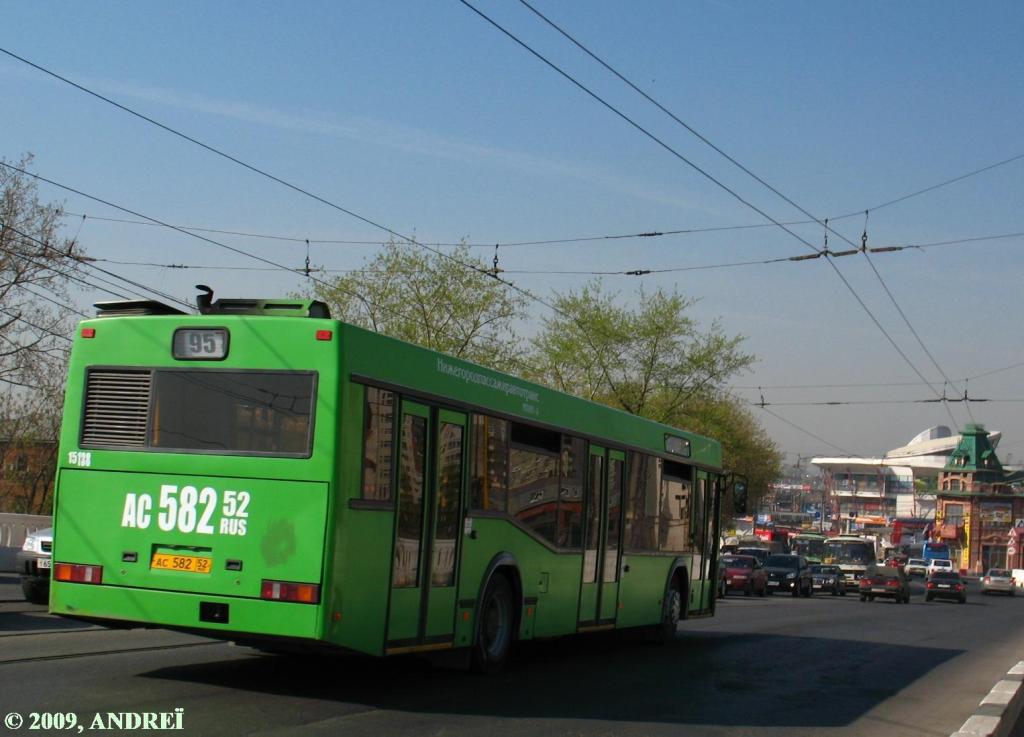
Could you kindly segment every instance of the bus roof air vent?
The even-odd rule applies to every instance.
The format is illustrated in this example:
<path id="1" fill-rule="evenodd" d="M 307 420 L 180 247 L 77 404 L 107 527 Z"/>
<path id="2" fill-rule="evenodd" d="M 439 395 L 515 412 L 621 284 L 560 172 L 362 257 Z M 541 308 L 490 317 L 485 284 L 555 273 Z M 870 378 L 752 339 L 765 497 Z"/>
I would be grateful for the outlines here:
<path id="1" fill-rule="evenodd" d="M 328 306 L 319 300 L 305 300 L 230 298 L 213 299 L 213 290 L 204 285 L 196 285 L 201 292 L 197 299 L 198 310 L 203 314 L 225 314 L 304 317 L 330 319 L 330 312 Z"/>
<path id="2" fill-rule="evenodd" d="M 187 314 L 179 309 L 155 300 L 122 300 L 118 301 L 106 301 L 94 303 L 97 310 L 97 317 L 156 315 L 176 315 Z"/>

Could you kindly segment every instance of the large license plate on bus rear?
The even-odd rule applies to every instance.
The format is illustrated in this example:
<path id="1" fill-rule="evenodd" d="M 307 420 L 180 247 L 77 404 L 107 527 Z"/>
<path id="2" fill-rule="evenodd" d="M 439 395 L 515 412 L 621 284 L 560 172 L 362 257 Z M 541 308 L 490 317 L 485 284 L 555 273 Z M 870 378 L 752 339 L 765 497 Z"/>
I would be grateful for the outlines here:
<path id="1" fill-rule="evenodd" d="M 151 569 L 179 571 L 197 573 L 210 573 L 212 566 L 212 559 L 207 557 L 171 554 L 165 553 L 155 553 L 151 561 Z"/>

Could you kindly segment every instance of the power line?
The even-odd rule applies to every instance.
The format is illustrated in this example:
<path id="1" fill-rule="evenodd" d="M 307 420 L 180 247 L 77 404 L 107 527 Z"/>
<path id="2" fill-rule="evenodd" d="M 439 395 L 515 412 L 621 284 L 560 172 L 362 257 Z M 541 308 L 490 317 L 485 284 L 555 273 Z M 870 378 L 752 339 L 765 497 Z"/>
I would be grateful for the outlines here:
<path id="1" fill-rule="evenodd" d="M 523 5 L 629 87 L 735 166 L 806 216 L 823 225 L 827 233 L 832 232 L 856 249 L 856 245 L 844 235 L 830 227 L 828 218 L 822 221 L 727 153 L 652 97 L 590 50 L 574 37 L 535 8 L 526 0 L 519 1 Z M 949 379 L 925 344 L 866 252 L 867 233 L 865 228 L 860 250 L 868 260 L 873 271 L 901 317 L 922 349 L 939 372 L 948 382 Z M 852 292 L 852 287 L 841 274 L 836 266 L 829 261 L 830 265 Z M 924 379 L 913 364 L 906 360 L 915 372 Z M 904 355 L 891 338 L 890 340 L 900 353 Z M 951 412 L 950 419 L 956 424 Z"/>
<path id="2" fill-rule="evenodd" d="M 189 236 L 276 267 L 281 270 L 288 271 L 305 277 L 328 288 L 336 289 L 358 301 L 369 309 L 373 308 L 409 320 L 408 315 L 383 305 L 373 303 L 354 291 L 341 289 L 335 284 L 328 283 L 298 269 L 293 269 L 270 260 L 197 234 L 186 231 L 143 214 L 36 174 L 19 168 L 0 160 L 1 165 L 56 187 L 136 217 L 141 217 Z M 512 358 L 512 362 L 523 368 L 530 369 L 527 365 Z M 188 303 L 178 302 L 189 307 Z"/>
<path id="3" fill-rule="evenodd" d="M 531 275 L 646 276 L 646 275 L 717 269 L 790 262 L 802 262 L 818 258 L 817 253 L 767 259 L 677 267 L 598 271 L 588 270 L 502 269 L 502 273 L 509 274 Z M 1011 233 L 944 241 L 933 243 L 894 245 L 868 248 L 867 253 L 887 253 L 949 245 L 973 243 L 1001 239 L 1024 237 L 1024 232 Z M 247 267 L 219 265 L 165 263 L 119 260 L 94 257 L 81 257 L 85 260 L 106 263 L 176 269 L 202 268 L 206 269 L 251 271 L 276 270 L 269 267 Z M 381 273 L 370 269 L 337 269 L 317 267 L 318 273 Z M 831 252 L 823 252 L 819 256 L 832 258 L 839 256 Z M 182 228 L 186 230 L 197 230 L 190 228 Z"/>
<path id="4" fill-rule="evenodd" d="M 777 225 L 816 253 L 822 251 L 785 226 L 743 198 L 614 106 L 474 6 L 467 0 L 458 0 L 464 5 L 506 36 L 604 107 L 628 123 L 632 127 L 726 191 L 743 203 Z M 827 262 L 872 321 L 907 364 L 926 383 L 926 378 L 883 326 L 832 260 L 828 258 Z M 773 191 L 779 193 L 736 162 L 719 149 L 713 148 Z M 810 218 L 816 218 L 791 200 L 783 198 Z M 845 236 L 829 228 L 826 221 L 825 228 L 853 245 Z M 689 130 L 695 131 L 669 112 L 671 117 Z M 951 412 L 946 408 L 952 422 L 956 424 Z M 710 145 L 709 141 L 698 134 L 701 139 Z M 938 396 L 938 391 L 931 386 L 933 392 Z M 659 109 L 668 111 L 658 104 Z M 611 67 L 601 62 L 607 69 Z M 625 79 L 616 72 L 620 79 Z M 634 89 L 639 89 L 630 83 Z"/>
<path id="5" fill-rule="evenodd" d="M 191 308 L 191 305 L 163 292 L 82 260 L 75 256 L 64 252 L 41 240 L 10 225 L 5 225 L 6 228 L 26 239 L 54 252 L 59 256 L 78 262 L 87 267 L 105 274 L 131 285 Z M 8 251 L 14 255 L 30 261 L 40 267 L 52 270 L 68 279 L 123 299 L 127 299 L 125 295 L 112 291 L 71 273 L 59 271 L 49 264 L 36 261 L 20 253 Z M 111 286 L 116 286 L 101 277 L 93 277 Z M 148 299 L 148 296 L 134 292 L 138 296 Z M 0 163 L 7 166 L 4 162 Z"/>
<path id="6" fill-rule="evenodd" d="M 7 315 L 16 321 L 22 322 L 36 330 L 47 334 L 53 337 L 70 342 L 74 342 L 68 336 L 57 333 L 50 329 L 34 323 L 21 315 L 11 311 L 5 307 L 0 307 L 0 311 Z"/>
<path id="7" fill-rule="evenodd" d="M 768 414 L 787 425 L 808 436 L 818 441 L 847 455 L 853 456 L 854 454 L 847 450 L 815 434 L 792 422 L 764 406 L 759 405 L 762 411 Z"/>
<path id="8" fill-rule="evenodd" d="M 588 330 L 578 318 L 562 310 L 553 304 L 508 280 L 499 277 L 496 268 L 492 271 L 462 261 L 442 251 L 423 244 L 388 227 L 241 160 L 216 148 L 166 125 L 36 64 L 0 47 L 1 52 L 69 85 L 163 130 L 290 189 L 411 244 L 429 251 L 462 267 L 492 278 L 525 297 L 544 306 L 574 323 L 580 330 L 582 336 L 596 354 L 600 355 L 589 334 Z M 599 359 L 599 364 L 610 386 L 614 389 L 615 384 L 603 361 Z M 241 253 L 246 252 L 192 233 L 188 234 Z M 124 208 L 117 207 L 120 211 L 155 222 L 162 222 Z M 108 206 L 112 205 L 100 199 L 66 188 Z M 273 262 L 251 254 L 246 255 L 273 265 L 278 265 Z M 189 231 L 177 229 L 185 234 Z"/>
<path id="9" fill-rule="evenodd" d="M 1024 159 L 1024 153 L 1022 153 L 964 174 L 882 203 L 866 209 L 871 211 L 875 211 L 904 201 L 949 185 L 1019 160 Z M 832 220 L 844 219 L 861 214 L 865 210 L 860 210 L 832 218 Z"/>
<path id="10" fill-rule="evenodd" d="M 63 272 L 44 262 L 41 263 L 30 257 L 7 248 L 0 248 L 0 250 L 13 256 L 30 262 L 41 268 L 51 270 L 65 278 L 73 281 L 124 299 L 125 295 L 106 289 L 70 272 Z M 15 229 L 8 225 L 7 228 L 31 240 L 36 240 L 29 236 Z"/>
<path id="11" fill-rule="evenodd" d="M 705 170 L 684 156 L 678 151 L 610 103 L 499 24 L 466 0 L 458 0 L 464 5 L 528 52 L 632 127 L 664 149 L 740 202 L 795 238 L 813 251 L 821 250 L 744 198 Z"/>

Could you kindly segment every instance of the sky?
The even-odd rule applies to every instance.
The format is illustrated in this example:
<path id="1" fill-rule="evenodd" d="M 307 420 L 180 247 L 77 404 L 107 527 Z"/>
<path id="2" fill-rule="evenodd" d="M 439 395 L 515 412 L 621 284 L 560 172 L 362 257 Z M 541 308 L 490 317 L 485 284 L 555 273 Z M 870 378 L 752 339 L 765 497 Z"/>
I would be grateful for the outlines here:
<path id="1" fill-rule="evenodd" d="M 312 243 L 310 261 L 326 269 L 359 269 L 394 232 L 428 242 L 506 243 L 683 230 L 696 232 L 498 249 L 508 279 L 542 297 L 579 288 L 594 276 L 553 272 L 676 269 L 657 274 L 602 277 L 624 304 L 635 304 L 640 290 L 673 289 L 698 301 L 691 313 L 703 326 L 746 337 L 742 347 L 758 360 L 730 385 L 792 462 L 814 455 L 881 455 L 930 426 L 979 422 L 1002 433 L 1001 459 L 1024 461 L 1024 325 L 1021 314 L 1024 233 L 1024 44 L 1024 4 L 1017 2 L 599 2 L 531 0 L 531 5 L 711 143 L 776 190 L 762 185 L 618 79 L 516 0 L 467 1 L 594 94 L 589 94 L 458 0 L 418 2 L 21 3 L 5 0 L 0 47 L 351 212 L 353 216 L 267 179 L 110 105 L 5 54 L 0 54 L 0 156 L 10 162 L 34 153 L 34 173 L 163 223 L 248 233 L 205 237 L 292 268 L 303 268 L 309 240 L 369 241 L 378 245 Z M 171 229 L 102 220 L 140 218 L 43 182 L 39 194 L 68 211 L 64 230 L 105 268 L 190 303 L 200 282 L 224 296 L 280 296 L 304 288 L 305 278 Z M 869 247 L 922 245 L 888 253 L 767 263 L 824 248 L 824 218 L 830 218 L 829 249 L 850 250 L 867 234 Z M 523 331 L 537 330 L 548 310 L 534 303 Z M 111 295 L 85 289 L 74 296 L 81 309 Z M 973 403 L 920 402 L 967 392 Z M 489 262 L 495 250 L 475 249 Z"/>

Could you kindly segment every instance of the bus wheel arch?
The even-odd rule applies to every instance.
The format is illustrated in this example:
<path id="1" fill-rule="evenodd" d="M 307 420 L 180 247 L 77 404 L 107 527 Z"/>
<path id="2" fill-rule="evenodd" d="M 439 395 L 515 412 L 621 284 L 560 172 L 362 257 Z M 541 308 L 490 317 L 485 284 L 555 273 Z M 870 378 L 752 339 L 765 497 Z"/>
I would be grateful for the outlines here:
<path id="1" fill-rule="evenodd" d="M 521 578 L 516 560 L 510 553 L 499 553 L 490 563 L 483 578 L 476 610 L 471 658 L 472 668 L 480 673 L 496 673 L 502 669 L 519 634 L 523 595 Z"/>
<path id="2" fill-rule="evenodd" d="M 666 582 L 663 598 L 663 609 L 661 621 L 652 628 L 653 640 L 658 643 L 666 643 L 673 639 L 679 622 L 687 618 L 688 614 L 689 583 L 688 572 L 684 565 L 676 564 L 671 571 Z"/>

